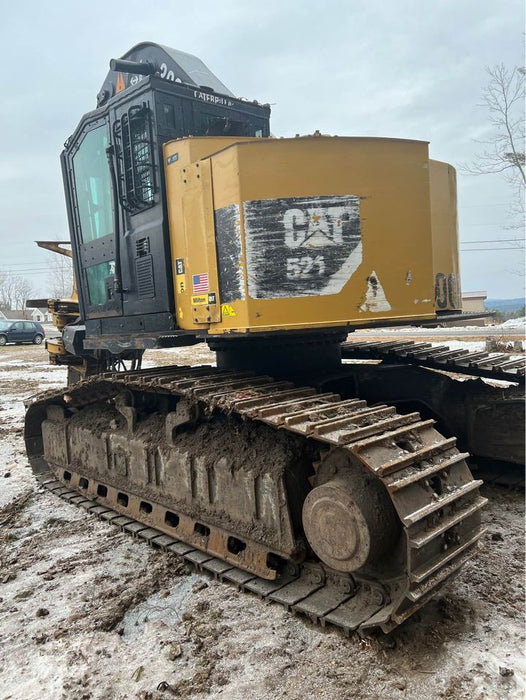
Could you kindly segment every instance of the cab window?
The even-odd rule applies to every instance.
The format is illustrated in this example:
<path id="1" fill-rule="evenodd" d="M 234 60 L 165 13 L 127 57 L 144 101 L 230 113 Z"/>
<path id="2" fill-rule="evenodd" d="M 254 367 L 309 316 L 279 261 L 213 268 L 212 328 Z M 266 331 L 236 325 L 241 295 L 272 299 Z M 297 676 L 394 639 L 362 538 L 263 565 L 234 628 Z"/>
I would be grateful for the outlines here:
<path id="1" fill-rule="evenodd" d="M 73 159 L 78 211 L 82 241 L 86 243 L 114 233 L 113 222 L 112 192 L 109 168 L 106 152 L 108 145 L 108 137 L 106 125 L 102 125 L 86 133 L 80 146 Z"/>

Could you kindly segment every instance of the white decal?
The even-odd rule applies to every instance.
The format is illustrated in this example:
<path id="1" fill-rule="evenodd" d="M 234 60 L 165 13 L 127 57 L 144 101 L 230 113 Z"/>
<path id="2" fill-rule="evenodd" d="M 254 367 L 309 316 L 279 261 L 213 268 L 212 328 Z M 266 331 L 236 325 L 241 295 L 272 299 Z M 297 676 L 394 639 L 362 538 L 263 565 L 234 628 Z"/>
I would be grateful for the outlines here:
<path id="1" fill-rule="evenodd" d="M 247 201 L 243 203 L 246 265 L 249 296 L 253 298 L 290 298 L 338 294 L 348 282 L 362 261 L 362 249 L 360 223 L 360 201 L 357 195 L 321 195 L 313 197 L 297 197 Z"/>
<path id="2" fill-rule="evenodd" d="M 323 275 L 325 271 L 325 266 L 324 257 L 321 255 L 317 255 L 313 258 L 308 256 L 302 257 L 287 258 L 286 263 L 286 275 L 288 279 L 304 279 L 318 275 Z"/>
<path id="3" fill-rule="evenodd" d="M 369 312 L 374 313 L 390 311 L 391 310 L 391 306 L 386 298 L 384 290 L 374 270 L 367 278 L 367 289 L 364 302 L 359 308 L 361 312 Z"/>
<path id="4" fill-rule="evenodd" d="M 176 78 L 175 74 L 173 70 L 168 70 L 167 64 L 163 62 L 160 67 L 160 77 L 164 79 L 168 80 L 172 82 L 181 82 L 180 78 Z"/>
<path id="5" fill-rule="evenodd" d="M 194 97 L 203 101 L 224 106 L 230 107 L 235 106 L 233 101 L 223 97 L 214 94 L 206 93 L 196 90 L 194 90 Z"/>
<path id="6" fill-rule="evenodd" d="M 284 215 L 285 243 L 290 248 L 302 247 L 309 248 L 321 248 L 329 246 L 341 245 L 343 241 L 342 230 L 342 218 L 347 211 L 344 207 L 331 206 L 323 208 L 310 208 L 306 210 L 294 209 L 287 210 Z"/>

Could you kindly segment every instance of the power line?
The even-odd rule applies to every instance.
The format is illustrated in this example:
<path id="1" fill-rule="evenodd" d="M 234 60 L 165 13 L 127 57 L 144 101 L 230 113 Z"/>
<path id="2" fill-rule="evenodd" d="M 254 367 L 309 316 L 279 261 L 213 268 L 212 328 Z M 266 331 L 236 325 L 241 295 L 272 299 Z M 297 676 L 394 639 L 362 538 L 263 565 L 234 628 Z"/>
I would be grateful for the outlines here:
<path id="1" fill-rule="evenodd" d="M 499 243 L 516 242 L 523 243 L 525 239 L 519 238 L 515 239 L 502 239 L 488 240 L 466 241 L 460 241 L 460 245 L 472 244 L 487 243 Z"/>
<path id="2" fill-rule="evenodd" d="M 462 205 L 458 208 L 464 209 L 475 208 L 480 208 L 487 207 L 485 208 L 496 206 L 509 206 L 509 202 L 503 202 L 497 203 L 499 202 L 495 203 L 491 203 L 474 205 Z"/>
<path id="3" fill-rule="evenodd" d="M 0 273 L 6 274 L 14 272 L 18 275 L 19 274 L 42 273 L 49 272 L 53 271 L 48 268 L 42 268 L 38 269 L 20 269 L 16 270 L 4 269 L 0 269 Z"/>
<path id="4" fill-rule="evenodd" d="M 512 251 L 523 250 L 526 248 L 522 247 L 518 248 L 508 247 L 498 248 L 492 247 L 488 247 L 490 248 L 484 248 L 460 249 L 460 252 L 469 252 L 492 251 Z"/>
<path id="5" fill-rule="evenodd" d="M 45 264 L 41 261 L 42 262 L 30 263 L 29 262 L 23 263 L 4 263 L 1 269 L 9 269 L 17 267 L 22 267 L 23 269 L 40 268 Z"/>
<path id="6" fill-rule="evenodd" d="M 462 224 L 462 228 L 473 227 L 484 227 L 488 226 L 497 227 L 504 227 L 504 223 L 502 222 L 495 222 L 493 223 L 464 223 Z"/>

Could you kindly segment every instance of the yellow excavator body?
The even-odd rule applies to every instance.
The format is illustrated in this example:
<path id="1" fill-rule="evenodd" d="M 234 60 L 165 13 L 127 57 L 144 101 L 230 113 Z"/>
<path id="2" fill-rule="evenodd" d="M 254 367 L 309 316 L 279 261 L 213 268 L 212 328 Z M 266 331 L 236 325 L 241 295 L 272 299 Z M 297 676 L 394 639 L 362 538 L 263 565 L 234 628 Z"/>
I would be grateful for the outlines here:
<path id="1" fill-rule="evenodd" d="M 79 321 L 64 325 L 61 344 L 52 346 L 56 363 L 69 363 L 68 388 L 30 399 L 25 422 L 26 449 L 35 474 L 50 491 L 223 579 L 347 632 L 377 627 L 389 632 L 425 604 L 477 553 L 482 535 L 481 514 L 485 501 L 455 438 L 437 431 L 433 407 L 444 402 L 439 417 L 462 414 L 462 401 L 437 376 L 411 367 L 431 344 L 411 347 L 409 365 L 342 363 L 342 342 L 352 329 L 439 321 L 438 311 L 458 311 L 458 254 L 455 173 L 449 165 L 430 160 L 427 142 L 397 139 L 315 136 L 280 139 L 270 137 L 269 106 L 238 99 L 194 56 L 145 42 L 114 61 L 97 98 L 97 109 L 83 116 L 61 155 L 78 295 Z M 150 348 L 174 348 L 204 341 L 216 352 L 216 366 L 180 366 L 174 352 L 169 366 L 141 369 L 142 353 Z M 456 353 L 443 348 L 433 358 L 448 362 Z M 57 305 L 56 314 L 76 310 Z M 400 350 L 414 344 L 392 342 Z"/>
<path id="2" fill-rule="evenodd" d="M 288 139 L 245 139 L 191 138 L 172 141 L 164 145 L 164 155 L 177 321 L 182 329 L 205 329 L 211 334 L 246 333 L 352 326 L 434 318 L 433 232 L 428 147 L 426 142 L 373 138 L 309 137 Z M 452 199 L 440 216 L 449 219 Z"/>
<path id="3" fill-rule="evenodd" d="M 433 267 L 435 286 L 434 296 L 436 309 L 440 312 L 445 311 L 462 311 L 459 260 L 459 251 L 457 205 L 457 190 L 455 169 L 447 163 L 431 160 L 430 165 L 431 209 L 432 235 Z"/>

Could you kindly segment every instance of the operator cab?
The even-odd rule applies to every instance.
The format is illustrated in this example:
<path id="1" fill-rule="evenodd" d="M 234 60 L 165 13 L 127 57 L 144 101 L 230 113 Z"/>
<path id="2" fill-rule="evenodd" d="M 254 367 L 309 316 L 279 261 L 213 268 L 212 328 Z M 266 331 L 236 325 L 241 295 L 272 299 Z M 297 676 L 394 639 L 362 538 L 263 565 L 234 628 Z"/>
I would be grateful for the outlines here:
<path id="1" fill-rule="evenodd" d="M 119 59 L 110 61 L 110 70 L 97 97 L 97 108 L 83 116 L 75 132 L 67 141 L 61 157 L 75 272 L 78 282 L 80 314 L 86 330 L 85 348 L 103 348 L 117 353 L 124 348 L 143 348 L 157 346 L 161 337 L 165 345 L 185 342 L 175 320 L 162 147 L 166 141 L 189 136 L 213 136 L 268 137 L 270 107 L 235 98 L 228 89 L 197 57 L 152 43 L 140 43 Z"/>

